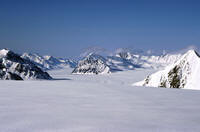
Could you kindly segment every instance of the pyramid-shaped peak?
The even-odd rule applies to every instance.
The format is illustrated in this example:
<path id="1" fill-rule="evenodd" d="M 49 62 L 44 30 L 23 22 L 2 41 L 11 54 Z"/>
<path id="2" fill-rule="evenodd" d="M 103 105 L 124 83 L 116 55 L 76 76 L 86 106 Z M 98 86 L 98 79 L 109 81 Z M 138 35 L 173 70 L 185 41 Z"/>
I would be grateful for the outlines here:
<path id="1" fill-rule="evenodd" d="M 77 74 L 99 74 L 110 73 L 110 67 L 107 65 L 106 60 L 105 58 L 99 55 L 94 53 L 90 53 L 90 54 L 81 60 L 79 61 L 77 66 L 73 71 L 72 73 Z"/>

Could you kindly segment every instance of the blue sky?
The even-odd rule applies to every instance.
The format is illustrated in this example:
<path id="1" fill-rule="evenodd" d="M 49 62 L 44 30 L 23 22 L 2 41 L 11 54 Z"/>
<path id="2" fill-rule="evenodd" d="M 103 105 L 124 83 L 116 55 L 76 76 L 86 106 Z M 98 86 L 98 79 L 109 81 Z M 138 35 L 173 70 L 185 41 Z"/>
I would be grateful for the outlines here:
<path id="1" fill-rule="evenodd" d="M 67 57 L 71 57 L 79 55 L 83 49 L 92 46 L 97 46 L 112 50 L 119 48 L 133 47 L 137 49 L 145 49 L 161 50 L 165 49 L 169 51 L 177 51 L 190 45 L 194 45 L 200 48 L 200 2 L 192 0 L 129 0 L 64 0 L 0 0 L 0 48 L 9 48 L 17 52 L 36 52 L 42 54 L 50 54 L 56 56 Z"/>

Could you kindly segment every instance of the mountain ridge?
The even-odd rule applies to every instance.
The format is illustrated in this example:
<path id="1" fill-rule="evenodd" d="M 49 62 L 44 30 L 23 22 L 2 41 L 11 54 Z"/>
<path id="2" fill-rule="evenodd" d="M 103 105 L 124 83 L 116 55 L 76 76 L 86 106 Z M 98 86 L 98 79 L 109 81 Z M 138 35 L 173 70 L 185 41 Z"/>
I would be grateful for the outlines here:
<path id="1" fill-rule="evenodd" d="M 6 80 L 16 80 L 33 79 L 52 79 L 50 75 L 46 72 L 44 72 L 38 67 L 33 63 L 32 62 L 21 57 L 17 54 L 10 50 L 6 49 L 2 49 L 1 51 L 0 49 L 0 78 Z"/>

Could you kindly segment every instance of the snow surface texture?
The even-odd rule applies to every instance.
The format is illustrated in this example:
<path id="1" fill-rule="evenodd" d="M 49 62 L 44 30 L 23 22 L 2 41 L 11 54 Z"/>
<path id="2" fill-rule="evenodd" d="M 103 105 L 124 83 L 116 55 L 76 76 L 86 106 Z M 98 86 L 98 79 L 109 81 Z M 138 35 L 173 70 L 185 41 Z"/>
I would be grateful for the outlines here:
<path id="1" fill-rule="evenodd" d="M 106 74 L 97 76 L 89 75 L 73 75 L 69 69 L 50 71 L 51 76 L 57 79 L 53 81 L 0 81 L 0 131 L 3 132 L 200 132 L 200 113 L 199 115 L 200 108 L 200 91 L 176 89 L 163 89 L 139 87 L 132 87 L 131 83 L 140 80 L 150 73 L 155 72 L 148 70 L 138 70 L 118 72 L 111 74 Z"/>
<path id="2" fill-rule="evenodd" d="M 47 56 L 49 55 L 42 56 L 38 54 L 24 53 L 21 57 L 29 60 L 36 64 L 37 66 L 44 70 L 48 70 L 62 68 L 67 66 L 73 68 L 75 68 L 76 64 L 76 62 L 68 59 L 58 58 L 56 58 L 52 56 Z"/>
<path id="3" fill-rule="evenodd" d="M 77 66 L 72 72 L 74 74 L 103 74 L 110 73 L 110 68 L 106 63 L 106 59 L 103 57 L 99 55 L 91 53 L 92 54 L 90 54 L 84 58 L 82 59 L 84 60 L 79 61 L 78 65 Z"/>
<path id="4" fill-rule="evenodd" d="M 48 73 L 44 72 L 34 64 L 28 60 L 22 58 L 18 55 L 11 51 L 6 49 L 2 49 L 1 51 L 0 49 L 0 79 L 9 80 L 15 80 L 32 79 L 51 79 L 51 78 Z"/>
<path id="5" fill-rule="evenodd" d="M 200 89 L 199 85 L 200 73 L 200 58 L 197 52 L 193 50 L 190 50 L 182 56 L 177 62 L 168 66 L 163 70 L 157 72 L 151 75 L 146 77 L 146 79 L 140 82 L 134 84 L 134 85 L 141 86 L 161 87 L 172 88 L 177 88 L 196 89 Z"/>

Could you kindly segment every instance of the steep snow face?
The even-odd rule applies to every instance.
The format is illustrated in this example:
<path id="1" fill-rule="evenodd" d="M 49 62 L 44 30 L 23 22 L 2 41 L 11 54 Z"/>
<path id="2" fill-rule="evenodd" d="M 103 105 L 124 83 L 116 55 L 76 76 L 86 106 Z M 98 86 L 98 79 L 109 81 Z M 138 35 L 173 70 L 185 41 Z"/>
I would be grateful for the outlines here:
<path id="1" fill-rule="evenodd" d="M 76 66 L 76 62 L 73 61 L 68 59 L 56 58 L 52 56 L 46 56 L 48 55 L 42 56 L 38 54 L 24 53 L 21 57 L 29 60 L 36 64 L 36 65 L 44 70 L 49 70 L 58 68 L 62 68 L 64 66 L 68 66 L 72 68 L 74 68 Z"/>
<path id="2" fill-rule="evenodd" d="M 111 71 L 110 72 L 110 68 L 106 63 L 106 59 L 103 57 L 99 55 L 91 53 L 92 54 L 90 54 L 83 59 L 84 60 L 79 61 L 78 66 L 74 69 L 72 73 L 79 74 L 101 74 L 110 73 Z"/>
<path id="3" fill-rule="evenodd" d="M 176 88 L 197 89 L 200 89 L 199 85 L 200 73 L 200 58 L 197 52 L 193 50 L 190 50 L 182 56 L 177 62 L 168 66 L 163 70 L 157 72 L 149 76 L 144 80 L 140 82 L 134 84 L 134 85 L 143 86 L 157 87 Z"/>
<path id="4" fill-rule="evenodd" d="M 32 79 L 51 79 L 51 78 L 48 73 L 44 72 L 38 67 L 34 64 L 28 60 L 22 58 L 18 55 L 11 51 L 9 50 L 3 49 L 1 50 L 0 51 L 0 79 L 9 80 L 15 80 Z"/>

